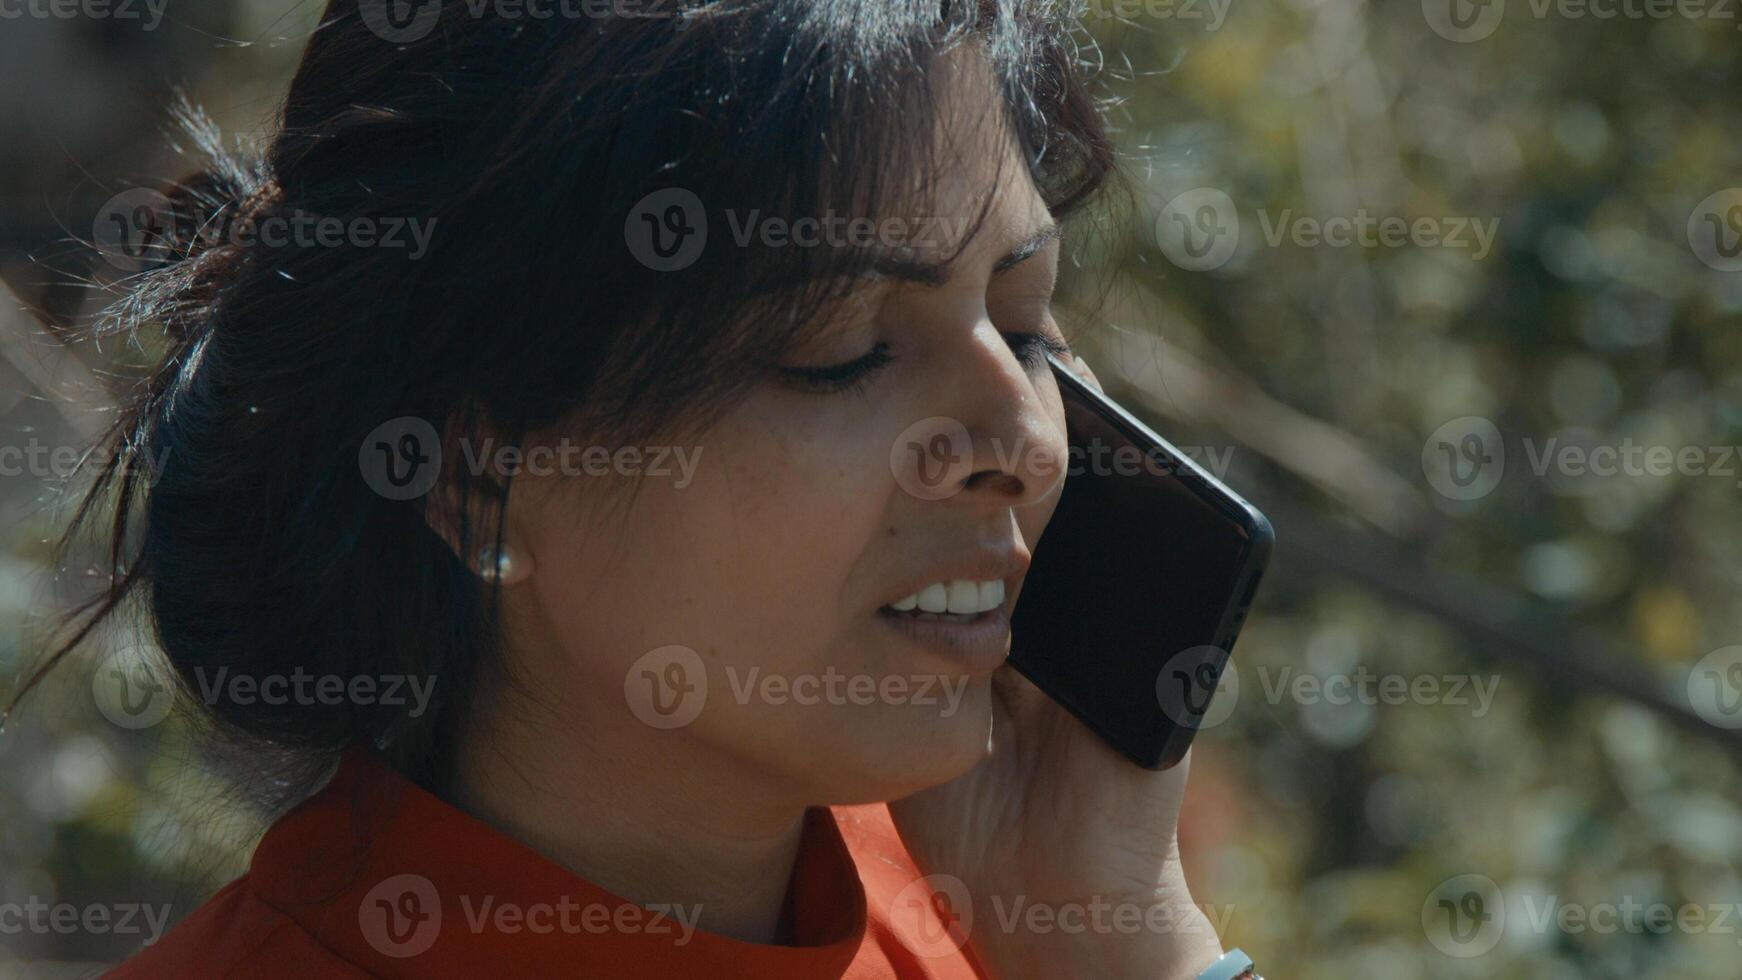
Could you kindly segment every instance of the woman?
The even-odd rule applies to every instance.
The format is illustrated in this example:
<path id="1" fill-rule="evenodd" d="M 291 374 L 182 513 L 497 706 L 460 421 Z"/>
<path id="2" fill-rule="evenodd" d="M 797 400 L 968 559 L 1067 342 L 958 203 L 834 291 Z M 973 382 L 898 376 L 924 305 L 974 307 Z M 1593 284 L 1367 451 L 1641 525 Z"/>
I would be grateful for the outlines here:
<path id="1" fill-rule="evenodd" d="M 161 323 L 172 350 L 116 430 L 118 453 L 98 491 L 119 490 L 111 531 L 119 577 L 94 617 L 138 592 L 185 693 L 226 733 L 330 781 L 266 833 L 250 869 L 117 975 L 182 976 L 1230 977 L 1243 972 L 1190 901 L 1174 833 L 1187 766 L 1156 774 L 1128 765 L 1003 664 L 1024 569 L 1058 496 L 1063 411 L 1043 354 L 1069 352 L 1050 311 L 1063 220 L 1090 201 L 1112 171 L 1112 153 L 1053 4 L 740 0 L 667 8 L 391 7 L 335 1 L 309 45 L 262 160 L 228 158 L 196 119 L 214 163 L 159 209 L 173 261 L 144 273 L 120 310 L 122 328 Z M 940 427 L 966 432 L 965 454 L 933 454 Z M 391 246 L 391 228 L 426 229 L 423 249 Z"/>

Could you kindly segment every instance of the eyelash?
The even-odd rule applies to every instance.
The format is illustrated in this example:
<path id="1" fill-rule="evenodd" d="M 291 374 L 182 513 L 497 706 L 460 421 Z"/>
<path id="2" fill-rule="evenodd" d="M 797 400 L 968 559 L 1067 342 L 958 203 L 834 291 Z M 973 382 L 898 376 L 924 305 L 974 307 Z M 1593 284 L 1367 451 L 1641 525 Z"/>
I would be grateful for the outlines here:
<path id="1" fill-rule="evenodd" d="M 860 389 L 877 372 L 895 359 L 889 352 L 887 343 L 879 341 L 866 354 L 847 362 L 822 367 L 782 369 L 788 378 L 800 388 L 819 393 L 837 393 Z M 1044 354 L 1050 353 L 1061 356 L 1071 353 L 1069 345 L 1048 335 L 1035 333 L 1007 333 L 1005 337 L 1022 365 L 1031 372 L 1045 365 Z"/>

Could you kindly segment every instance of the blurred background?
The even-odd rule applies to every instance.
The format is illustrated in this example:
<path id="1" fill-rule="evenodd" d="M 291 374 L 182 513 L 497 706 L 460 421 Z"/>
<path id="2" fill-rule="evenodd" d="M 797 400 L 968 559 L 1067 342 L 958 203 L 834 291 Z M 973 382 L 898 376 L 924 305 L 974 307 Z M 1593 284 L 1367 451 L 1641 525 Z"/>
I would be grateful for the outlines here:
<path id="1" fill-rule="evenodd" d="M 1085 11 L 1085 56 L 1098 62 L 1134 195 L 1100 234 L 1076 239 L 1059 309 L 1110 391 L 1269 513 L 1280 548 L 1197 747 L 1182 835 L 1195 892 L 1223 933 L 1278 977 L 1742 978 L 1742 417 L 1742 23 L 1731 3 L 1543 0 L 1094 0 Z M 9 695 L 42 652 L 42 632 L 91 582 L 50 573 L 47 547 L 66 517 L 67 477 L 105 416 L 106 379 L 143 361 L 151 345 L 67 343 L 118 270 L 83 245 L 116 195 L 190 170 L 165 133 L 173 91 L 183 87 L 237 139 L 264 131 L 321 5 L 287 0 L 0 1 L 0 655 L 0 695 Z M 125 957 L 241 870 L 266 814 L 230 801 L 177 715 L 146 727 L 101 703 L 92 683 L 142 637 L 117 629 L 54 673 L 0 733 L 0 977 L 87 975 Z"/>

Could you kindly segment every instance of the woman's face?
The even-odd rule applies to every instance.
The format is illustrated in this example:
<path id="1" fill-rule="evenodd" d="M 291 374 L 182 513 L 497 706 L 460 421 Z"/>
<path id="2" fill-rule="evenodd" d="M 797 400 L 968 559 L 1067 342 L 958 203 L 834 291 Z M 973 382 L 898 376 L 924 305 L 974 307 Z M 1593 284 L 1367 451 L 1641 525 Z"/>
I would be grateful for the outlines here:
<path id="1" fill-rule="evenodd" d="M 810 803 L 890 799 L 959 775 L 985 754 L 991 720 L 991 676 L 1008 649 L 1008 618 L 1031 553 L 1056 504 L 1065 447 L 1061 403 L 1042 351 L 1062 341 L 1048 308 L 1060 255 L 1055 226 L 1007 134 L 971 124 L 1000 115 L 989 86 L 962 84 L 950 104 L 959 179 L 938 194 L 938 214 L 904 218 L 919 263 L 942 261 L 991 193 L 988 218 L 966 250 L 932 272 L 900 266 L 864 283 L 820 337 L 786 357 L 792 383 L 768 383 L 722 414 L 706 431 L 669 446 L 642 447 L 643 476 L 631 503 L 582 475 L 517 476 L 509 508 L 508 543 L 531 572 L 503 592 L 508 655 L 518 674 L 591 744 L 634 745 L 667 760 L 711 760 L 756 772 Z M 950 613 L 897 612 L 911 595 L 932 609 L 941 591 Z M 664 450 L 664 476 L 651 468 Z"/>

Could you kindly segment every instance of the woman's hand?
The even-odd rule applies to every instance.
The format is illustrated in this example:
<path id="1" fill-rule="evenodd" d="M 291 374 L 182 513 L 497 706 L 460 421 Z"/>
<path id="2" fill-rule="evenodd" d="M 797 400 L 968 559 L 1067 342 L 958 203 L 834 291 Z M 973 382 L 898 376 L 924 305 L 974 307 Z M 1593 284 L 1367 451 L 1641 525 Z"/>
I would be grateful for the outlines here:
<path id="1" fill-rule="evenodd" d="M 1155 772 L 1137 767 L 1103 743 L 1065 710 L 1006 664 L 994 678 L 993 746 L 989 758 L 959 779 L 889 804 L 896 826 L 919 867 L 959 901 L 964 887 L 973 918 L 961 938 L 996 980 L 1023 977 L 1132 977 L 1147 980 L 1190 980 L 1223 952 L 1209 921 L 1192 900 L 1179 860 L 1176 829 L 1191 756 L 1169 771 Z"/>

